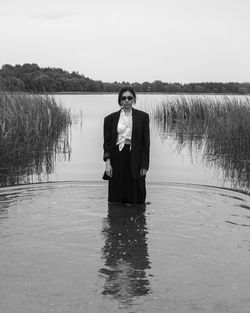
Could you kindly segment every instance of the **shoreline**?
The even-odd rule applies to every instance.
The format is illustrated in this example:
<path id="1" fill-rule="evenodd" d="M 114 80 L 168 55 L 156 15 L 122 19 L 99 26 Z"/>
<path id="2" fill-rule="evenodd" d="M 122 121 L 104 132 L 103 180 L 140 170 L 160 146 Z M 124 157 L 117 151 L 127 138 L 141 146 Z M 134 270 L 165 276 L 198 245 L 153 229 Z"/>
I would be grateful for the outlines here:
<path id="1" fill-rule="evenodd" d="M 88 95 L 106 95 L 113 94 L 117 95 L 119 91 L 115 92 L 81 92 L 71 91 L 51 92 L 37 92 L 39 93 L 31 92 L 16 92 L 0 91 L 0 92 L 12 94 L 18 94 L 39 95 Z M 217 96 L 221 95 L 224 96 L 250 96 L 250 93 L 243 94 L 235 93 L 187 93 L 181 92 L 177 93 L 153 92 L 143 92 L 139 91 L 135 93 L 138 94 L 143 94 L 148 95 L 146 94 L 153 95 L 176 95 L 183 96 L 187 95 L 200 96 L 212 95 Z"/>

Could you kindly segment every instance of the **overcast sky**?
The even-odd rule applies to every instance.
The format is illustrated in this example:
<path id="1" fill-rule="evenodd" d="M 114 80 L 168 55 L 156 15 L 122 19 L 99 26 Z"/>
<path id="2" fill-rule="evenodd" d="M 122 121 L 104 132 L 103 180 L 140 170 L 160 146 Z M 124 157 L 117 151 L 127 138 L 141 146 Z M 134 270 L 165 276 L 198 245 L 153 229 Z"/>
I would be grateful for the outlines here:
<path id="1" fill-rule="evenodd" d="M 76 71 L 90 78 L 105 81 L 122 81 L 137 82 L 160 80 L 168 82 L 198 82 L 212 81 L 221 82 L 236 81 L 241 82 L 250 81 L 250 0 L 107 0 L 0 0 L 0 65 L 9 64 L 37 63 L 40 67 L 59 67 L 69 71 Z"/>

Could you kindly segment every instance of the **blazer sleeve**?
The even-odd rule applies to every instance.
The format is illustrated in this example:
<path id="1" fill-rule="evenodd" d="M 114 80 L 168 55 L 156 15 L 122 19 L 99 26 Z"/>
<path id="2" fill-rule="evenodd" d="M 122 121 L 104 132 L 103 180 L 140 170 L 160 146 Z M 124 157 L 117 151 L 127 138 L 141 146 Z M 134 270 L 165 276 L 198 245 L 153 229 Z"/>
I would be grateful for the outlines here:
<path id="1" fill-rule="evenodd" d="M 141 168 L 144 169 L 148 170 L 149 166 L 150 150 L 150 139 L 149 120 L 149 115 L 146 113 L 144 120 L 143 126 L 142 137 L 142 153 L 141 164 Z"/>
<path id="2" fill-rule="evenodd" d="M 109 157 L 110 159 L 111 153 L 111 141 L 112 143 L 111 134 L 112 136 L 111 124 L 110 117 L 108 116 L 104 118 L 103 132 L 104 138 L 103 149 L 104 151 L 103 156 L 103 160 L 106 161 Z"/>

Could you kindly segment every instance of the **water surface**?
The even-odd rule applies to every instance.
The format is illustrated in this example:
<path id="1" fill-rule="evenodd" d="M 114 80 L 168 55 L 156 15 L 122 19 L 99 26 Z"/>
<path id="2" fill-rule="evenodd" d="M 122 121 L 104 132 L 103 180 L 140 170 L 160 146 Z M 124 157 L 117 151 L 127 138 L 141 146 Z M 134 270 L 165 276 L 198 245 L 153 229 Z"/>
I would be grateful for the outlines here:
<path id="1" fill-rule="evenodd" d="M 248 312 L 250 301 L 249 295 L 250 229 L 250 203 L 249 196 L 225 189 L 184 184 L 148 184 L 148 198 L 151 203 L 147 208 L 145 213 L 139 213 L 126 207 L 117 206 L 108 207 L 106 200 L 106 183 L 67 182 L 14 187 L 1 189 L 0 200 L 0 256 L 0 291 L 1 297 L 0 312 L 26 313 L 108 312 L 230 312 Z"/>

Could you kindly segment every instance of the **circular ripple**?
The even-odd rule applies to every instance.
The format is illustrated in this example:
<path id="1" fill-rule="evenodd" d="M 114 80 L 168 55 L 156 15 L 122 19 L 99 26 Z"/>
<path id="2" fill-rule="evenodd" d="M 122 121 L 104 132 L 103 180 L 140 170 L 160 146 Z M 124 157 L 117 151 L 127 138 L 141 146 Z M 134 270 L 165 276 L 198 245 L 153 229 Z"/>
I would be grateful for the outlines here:
<path id="1" fill-rule="evenodd" d="M 62 182 L 3 188 L 0 191 L 0 291 L 1 295 L 0 312 L 7 312 L 104 312 L 127 312 L 129 307 L 133 312 L 160 312 L 164 311 L 177 312 L 246 312 L 249 307 L 249 292 L 250 284 L 248 279 L 250 256 L 250 196 L 231 190 L 206 186 L 168 183 L 164 184 L 148 184 L 147 195 L 148 204 L 145 213 L 138 213 L 132 208 L 117 206 L 110 209 L 107 203 L 107 184 L 103 182 Z"/>

